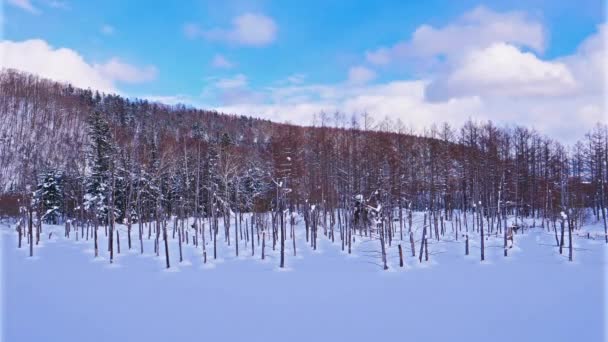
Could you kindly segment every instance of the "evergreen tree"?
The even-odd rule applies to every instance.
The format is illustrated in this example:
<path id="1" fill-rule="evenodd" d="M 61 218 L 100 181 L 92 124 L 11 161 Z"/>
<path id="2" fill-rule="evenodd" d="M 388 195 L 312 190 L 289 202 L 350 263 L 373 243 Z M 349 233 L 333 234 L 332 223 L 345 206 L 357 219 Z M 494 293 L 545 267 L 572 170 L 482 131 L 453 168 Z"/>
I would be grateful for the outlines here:
<path id="1" fill-rule="evenodd" d="M 234 143 L 232 139 L 228 133 L 224 133 L 221 138 L 220 144 L 222 149 L 225 149 L 234 144 Z"/>
<path id="2" fill-rule="evenodd" d="M 43 213 L 43 221 L 49 224 L 58 224 L 63 214 L 63 188 L 62 184 L 63 178 L 63 172 L 56 170 L 47 170 L 39 175 L 38 180 L 37 188 L 34 195 L 35 201 L 41 206 Z"/>
<path id="3" fill-rule="evenodd" d="M 90 117 L 88 121 L 89 129 L 88 133 L 89 137 L 89 148 L 87 152 L 87 160 L 90 173 L 86 180 L 85 208 L 95 211 L 98 216 L 102 221 L 106 218 L 108 210 L 108 196 L 110 176 L 111 158 L 113 150 L 111 142 L 111 137 L 110 128 L 108 123 L 101 113 L 96 111 Z"/>
<path id="4" fill-rule="evenodd" d="M 240 187 L 239 191 L 241 192 L 240 198 L 241 204 L 244 209 L 253 211 L 255 209 L 255 203 L 257 199 L 262 198 L 267 193 L 269 189 L 267 173 L 261 166 L 252 161 L 244 171 L 239 185 Z"/>

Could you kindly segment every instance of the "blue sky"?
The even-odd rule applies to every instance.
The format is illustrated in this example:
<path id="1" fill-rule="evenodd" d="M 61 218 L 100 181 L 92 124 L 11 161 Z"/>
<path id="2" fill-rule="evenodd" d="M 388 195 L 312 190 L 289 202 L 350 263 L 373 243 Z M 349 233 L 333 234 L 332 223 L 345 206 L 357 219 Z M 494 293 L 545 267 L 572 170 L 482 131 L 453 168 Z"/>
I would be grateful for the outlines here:
<path id="1" fill-rule="evenodd" d="M 469 117 L 510 124 L 532 115 L 539 130 L 554 135 L 564 134 L 556 125 L 537 123 L 550 111 L 542 108 L 556 98 L 572 100 L 565 106 L 570 112 L 577 111 L 584 122 L 577 126 L 577 134 L 605 116 L 603 68 L 594 76 L 582 71 L 582 65 L 605 60 L 604 42 L 605 6 L 604 1 L 551 1 L 547 0 L 483 1 L 181 1 L 134 1 L 6 0 L 2 12 L 4 66 L 18 68 L 80 85 L 173 103 L 179 101 L 195 105 L 260 116 L 281 121 L 309 124 L 318 111 L 343 111 L 348 115 L 367 111 L 381 119 L 400 120 L 419 130 L 438 120 L 456 124 Z M 503 76 L 479 77 L 512 67 Z M 589 80 L 584 77 L 597 77 L 597 87 L 588 90 Z M 517 73 L 533 75 L 523 83 Z M 40 61 L 55 61 L 56 65 L 40 66 Z"/>

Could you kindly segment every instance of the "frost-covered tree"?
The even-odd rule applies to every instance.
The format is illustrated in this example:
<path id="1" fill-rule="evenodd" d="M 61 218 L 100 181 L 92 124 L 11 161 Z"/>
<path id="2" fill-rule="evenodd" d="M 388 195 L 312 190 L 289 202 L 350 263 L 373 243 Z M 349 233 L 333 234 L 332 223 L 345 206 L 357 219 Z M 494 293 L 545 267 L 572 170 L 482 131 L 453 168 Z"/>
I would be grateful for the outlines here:
<path id="1" fill-rule="evenodd" d="M 60 221 L 63 214 L 63 198 L 64 198 L 62 182 L 63 178 L 63 173 L 58 170 L 47 170 L 40 174 L 38 178 L 38 184 L 34 196 L 36 202 L 41 208 L 43 221 L 49 224 L 58 224 Z"/>
<path id="2" fill-rule="evenodd" d="M 87 161 L 89 169 L 89 173 L 86 180 L 85 209 L 93 210 L 98 217 L 103 221 L 107 218 L 108 208 L 108 192 L 110 189 L 110 171 L 112 160 L 113 148 L 111 140 L 111 134 L 109 125 L 107 121 L 100 112 L 95 111 L 88 119 L 89 131 L 89 144 L 87 154 Z"/>
<path id="3" fill-rule="evenodd" d="M 257 200 L 262 198 L 265 195 L 269 188 L 267 173 L 262 167 L 262 166 L 252 161 L 244 170 L 239 182 L 240 188 L 240 196 L 241 204 L 245 210 L 256 210 L 255 205 Z"/>

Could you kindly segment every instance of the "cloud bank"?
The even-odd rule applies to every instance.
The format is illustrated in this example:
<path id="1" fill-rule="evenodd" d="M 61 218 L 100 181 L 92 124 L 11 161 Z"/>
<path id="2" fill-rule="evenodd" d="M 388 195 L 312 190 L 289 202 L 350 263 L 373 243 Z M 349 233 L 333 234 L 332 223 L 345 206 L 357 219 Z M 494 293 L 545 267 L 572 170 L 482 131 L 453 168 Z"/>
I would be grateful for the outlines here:
<path id="1" fill-rule="evenodd" d="M 118 58 L 114 57 L 103 63 L 89 63 L 77 52 L 68 48 L 54 48 L 45 41 L 40 39 L 33 39 L 20 42 L 0 41 L 0 52 L 3 56 L 0 60 L 0 67 L 17 69 L 55 80 L 70 83 L 77 87 L 90 88 L 107 92 L 118 92 L 117 83 L 139 83 L 153 81 L 157 76 L 158 72 L 155 66 L 139 67 L 125 62 Z"/>

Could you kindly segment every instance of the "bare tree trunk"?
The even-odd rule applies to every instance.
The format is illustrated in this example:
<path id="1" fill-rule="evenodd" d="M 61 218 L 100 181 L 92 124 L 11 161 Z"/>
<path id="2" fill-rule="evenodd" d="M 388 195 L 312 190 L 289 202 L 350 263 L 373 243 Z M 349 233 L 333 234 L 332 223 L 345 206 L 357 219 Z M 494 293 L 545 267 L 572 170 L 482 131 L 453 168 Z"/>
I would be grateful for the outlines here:
<path id="1" fill-rule="evenodd" d="M 296 240 L 295 231 L 294 218 L 292 213 L 290 216 L 290 225 L 292 238 L 293 250 L 293 255 L 296 256 Z"/>
<path id="2" fill-rule="evenodd" d="M 29 247 L 30 257 L 33 257 L 33 211 L 31 207 L 27 210 L 29 211 L 28 214 L 29 218 L 28 219 L 28 225 L 29 243 Z"/>
<path id="3" fill-rule="evenodd" d="M 130 250 L 132 246 L 131 239 L 131 228 L 132 226 L 130 217 L 128 218 L 127 219 L 127 224 L 128 242 L 128 249 Z"/>
<path id="4" fill-rule="evenodd" d="M 383 264 L 383 268 L 384 270 L 388 270 L 387 259 L 385 243 L 385 231 L 384 222 L 380 222 L 382 223 L 376 225 L 379 230 L 380 239 L 381 247 L 382 258 Z"/>
<path id="5" fill-rule="evenodd" d="M 401 192 L 399 192 L 399 197 L 400 195 L 399 202 L 399 223 L 400 237 L 400 241 L 403 241 L 403 220 L 402 207 Z"/>
<path id="6" fill-rule="evenodd" d="M 409 234 L 412 257 L 415 257 L 415 244 L 414 239 L 413 232 L 410 230 Z"/>
<path id="7" fill-rule="evenodd" d="M 569 215 L 568 220 L 568 226 L 569 250 L 569 261 L 573 261 L 573 252 L 572 233 L 572 218 L 571 220 Z"/>
<path id="8" fill-rule="evenodd" d="M 424 245 L 426 238 L 426 219 L 427 215 L 425 212 L 424 217 L 424 222 L 422 235 L 420 247 L 419 258 L 419 262 L 421 263 L 422 261 L 424 249 Z"/>
<path id="9" fill-rule="evenodd" d="M 351 220 L 351 224 L 348 225 L 347 229 L 348 247 L 348 254 L 351 254 L 352 248 L 351 246 L 352 242 L 352 229 L 353 229 L 352 225 L 352 221 Z"/>
<path id="10" fill-rule="evenodd" d="M 178 244 L 180 260 L 179 259 L 180 264 L 183 260 L 182 245 L 182 229 L 178 228 Z"/>
<path id="11" fill-rule="evenodd" d="M 98 257 L 98 252 L 99 248 L 98 243 L 98 223 L 97 218 L 95 218 L 94 233 L 94 243 L 95 257 Z"/>
<path id="12" fill-rule="evenodd" d="M 235 229 L 234 227 L 235 235 L 234 237 L 235 241 L 235 245 L 236 255 L 238 258 L 239 252 L 239 247 L 238 243 L 239 239 L 238 232 L 238 221 L 237 223 L 238 217 L 237 219 L 238 214 L 235 213 L 234 218 L 235 216 L 234 224 L 235 222 Z"/>
<path id="13" fill-rule="evenodd" d="M 206 263 L 206 246 L 205 229 L 204 220 L 203 220 L 199 217 L 198 222 L 199 220 L 199 224 L 201 231 L 202 243 L 203 249 L 203 253 L 204 263 Z"/>
<path id="14" fill-rule="evenodd" d="M 113 241 L 114 221 L 114 197 L 113 193 L 115 188 L 115 181 L 113 169 L 112 170 L 112 186 L 109 190 L 110 208 L 107 219 L 108 221 L 110 231 L 109 232 L 109 241 L 110 259 L 110 263 L 113 263 L 114 255 L 113 245 Z"/>
<path id="15" fill-rule="evenodd" d="M 480 206 L 480 213 L 478 213 L 478 216 L 480 216 L 480 228 L 481 252 L 481 261 L 484 261 L 485 259 L 485 241 L 484 234 L 483 215 L 483 207 Z"/>
<path id="16" fill-rule="evenodd" d="M 163 235 L 165 250 L 166 263 L 166 267 L 167 269 L 170 268 L 169 252 L 168 241 L 167 226 L 163 218 L 162 230 L 163 228 Z"/>
<path id="17" fill-rule="evenodd" d="M 608 245 L 608 225 L 606 215 L 606 210 L 603 203 L 603 199 L 601 205 L 601 212 L 603 220 L 603 223 L 605 235 L 605 241 Z M 602 192 L 603 194 L 603 191 Z M 603 195 L 602 196 L 603 198 Z"/>
<path id="18" fill-rule="evenodd" d="M 140 253 L 142 254 L 144 253 L 143 242 L 143 224 L 141 216 L 138 216 L 138 224 L 140 247 Z"/>
<path id="19" fill-rule="evenodd" d="M 308 244 L 309 240 L 309 225 L 310 223 L 309 205 L 307 202 L 305 205 L 304 214 L 304 218 L 306 234 L 306 241 Z"/>
<path id="20" fill-rule="evenodd" d="M 561 254 L 563 253 L 564 239 L 565 223 L 563 218 L 561 221 L 561 231 L 560 233 L 561 237 L 559 245 L 559 253 Z"/>
<path id="21" fill-rule="evenodd" d="M 555 236 L 556 242 L 556 246 L 558 247 L 560 246 L 560 242 L 559 239 L 555 222 L 555 219 L 553 222 L 553 228 Z M 547 223 L 548 227 L 550 226 L 550 223 Z"/>
<path id="22" fill-rule="evenodd" d="M 262 248 L 261 259 L 264 260 L 265 258 L 265 237 L 266 229 L 262 230 Z"/>
<path id="23" fill-rule="evenodd" d="M 251 252 L 252 254 L 250 255 L 254 256 L 254 251 L 255 253 L 254 246 L 254 237 L 253 239 L 254 233 L 254 217 L 252 213 L 251 220 Z"/>
<path id="24" fill-rule="evenodd" d="M 113 232 L 111 224 L 110 226 L 108 243 L 109 247 L 110 259 L 110 263 L 113 263 L 114 252 L 113 247 Z"/>
<path id="25" fill-rule="evenodd" d="M 282 209 L 282 204 L 281 206 L 278 213 L 276 214 L 280 215 L 280 237 L 281 241 L 280 252 L 280 268 L 284 268 L 284 263 L 285 255 L 284 257 L 285 251 L 285 246 L 284 225 L 284 215 Z"/>
<path id="26" fill-rule="evenodd" d="M 18 248 L 21 248 L 22 242 L 22 224 L 23 223 L 19 222 L 17 227 L 18 235 Z"/>
<path id="27" fill-rule="evenodd" d="M 214 255 L 214 260 L 217 259 L 217 238 L 218 230 L 217 225 L 217 221 L 215 218 L 214 223 L 213 235 Z"/>
<path id="28" fill-rule="evenodd" d="M 40 235 L 42 231 L 42 218 L 41 220 L 42 215 L 40 213 L 37 215 L 38 217 L 36 224 L 36 245 L 38 245 L 40 241 Z"/>
<path id="29" fill-rule="evenodd" d="M 341 246 L 341 250 L 344 251 L 345 247 L 345 225 L 348 225 L 348 223 L 345 218 L 345 222 L 343 226 L 341 223 L 341 217 L 339 214 L 339 224 L 340 234 Z M 345 216 L 347 210 L 344 210 Z"/>

